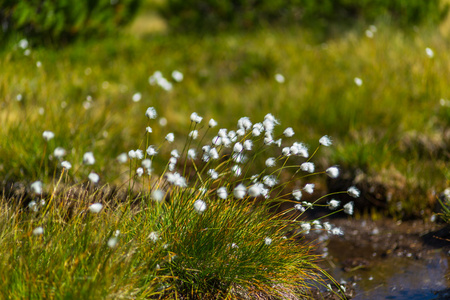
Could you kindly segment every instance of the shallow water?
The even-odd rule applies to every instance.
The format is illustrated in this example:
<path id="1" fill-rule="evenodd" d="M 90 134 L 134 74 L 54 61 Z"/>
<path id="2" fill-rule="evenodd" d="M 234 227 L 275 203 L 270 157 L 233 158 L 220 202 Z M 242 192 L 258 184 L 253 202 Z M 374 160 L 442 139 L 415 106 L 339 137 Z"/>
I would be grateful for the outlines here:
<path id="1" fill-rule="evenodd" d="M 391 252 L 382 251 L 373 244 L 362 241 L 333 238 L 327 244 L 325 251 L 327 255 L 324 262 L 327 270 L 337 281 L 352 287 L 351 299 L 390 299 L 405 300 L 450 299 L 450 252 L 447 247 L 436 248 L 428 247 L 415 241 L 409 244 L 410 248 L 405 251 Z"/>

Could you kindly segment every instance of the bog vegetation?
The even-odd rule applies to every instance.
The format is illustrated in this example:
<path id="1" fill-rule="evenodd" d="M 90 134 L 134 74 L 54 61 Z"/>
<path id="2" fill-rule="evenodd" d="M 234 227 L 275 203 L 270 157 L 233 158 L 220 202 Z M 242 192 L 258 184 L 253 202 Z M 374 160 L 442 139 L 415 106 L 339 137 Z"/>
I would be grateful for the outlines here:
<path id="1" fill-rule="evenodd" d="M 35 298 L 97 299 L 102 298 L 243 298 L 253 296 L 304 297 L 312 286 L 326 286 L 342 296 L 343 289 L 318 267 L 310 245 L 301 238 L 311 230 L 324 230 L 330 234 L 343 234 L 326 219 L 314 220 L 308 217 L 312 208 L 330 213 L 428 219 L 439 210 L 439 195 L 448 221 L 449 154 L 450 132 L 449 47 L 446 41 L 450 32 L 443 1 L 377 1 L 377 5 L 359 1 L 330 1 L 319 7 L 315 1 L 292 1 L 292 6 L 280 12 L 280 1 L 254 1 L 258 10 L 239 1 L 209 1 L 201 18 L 200 1 L 100 1 L 91 7 L 81 1 L 74 8 L 62 1 L 40 1 L 39 9 L 49 13 L 35 14 L 34 2 L 0 3 L 4 42 L 0 51 L 0 108 L 1 239 L 2 255 L 0 293 L 16 299 Z M 331 31 L 340 17 L 352 16 L 352 23 Z M 144 10 L 130 26 L 125 26 L 141 4 Z M 301 26 L 319 14 L 318 28 Z M 328 18 L 331 11 L 338 11 L 337 20 Z M 164 20 L 156 16 L 154 11 L 163 11 Z"/>

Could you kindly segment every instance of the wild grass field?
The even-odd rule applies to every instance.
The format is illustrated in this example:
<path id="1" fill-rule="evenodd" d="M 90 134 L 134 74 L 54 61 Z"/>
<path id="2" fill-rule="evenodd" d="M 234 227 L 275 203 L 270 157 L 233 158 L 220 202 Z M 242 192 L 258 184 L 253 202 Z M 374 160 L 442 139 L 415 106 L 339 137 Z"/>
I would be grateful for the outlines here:
<path id="1" fill-rule="evenodd" d="M 325 38 L 301 27 L 267 28 L 250 32 L 231 32 L 206 36 L 171 34 L 153 12 L 144 12 L 125 32 L 102 40 L 81 41 L 64 47 L 41 47 L 16 39 L 0 49 L 0 177 L 2 181 L 1 232 L 2 256 L 0 293 L 15 299 L 66 299 L 131 298 L 238 298 L 265 296 L 290 297 L 307 292 L 310 281 L 321 284 L 324 271 L 317 267 L 309 244 L 298 243 L 309 227 L 333 232 L 329 224 L 313 223 L 298 217 L 298 212 L 323 195 L 336 192 L 337 200 L 352 185 L 361 190 L 361 197 L 355 200 L 355 215 L 429 218 L 438 211 L 436 196 L 449 185 L 450 101 L 450 61 L 447 22 L 439 29 L 423 27 L 400 29 L 385 23 L 360 25 Z M 237 131 L 244 127 L 244 133 L 231 142 L 252 140 L 257 150 L 248 160 L 231 155 L 244 150 L 217 144 L 221 160 L 213 164 L 219 179 L 208 173 L 208 162 L 202 156 L 202 146 L 220 138 L 219 128 Z M 242 182 L 246 193 L 255 185 L 260 197 L 263 175 L 275 176 L 283 188 L 271 186 L 268 193 L 277 195 L 260 203 L 249 196 L 250 205 L 237 205 L 243 191 L 235 188 Z M 276 127 L 270 138 L 281 145 L 264 148 L 264 135 L 256 136 L 247 125 L 236 125 L 240 117 L 248 117 L 252 125 L 270 119 Z M 301 187 L 308 202 L 279 215 L 267 214 L 282 201 L 297 203 L 293 189 Z M 306 143 L 308 155 L 299 160 L 288 159 L 283 150 L 295 141 Z M 306 171 L 320 176 L 310 178 L 296 170 L 305 162 L 314 162 L 315 171 L 305 166 Z M 332 179 L 323 172 L 336 164 L 339 168 L 340 177 Z M 315 183 L 314 199 L 308 198 L 306 183 Z M 152 161 L 142 167 L 136 149 Z M 332 147 L 326 147 L 319 139 L 326 135 L 332 138 Z M 174 173 L 174 168 L 190 183 L 187 187 Z M 294 138 L 282 133 L 289 126 L 295 134 Z M 220 187 L 226 187 L 225 202 L 218 192 Z M 314 204 L 330 206 L 330 197 Z M 159 154 L 153 156 L 147 150 L 151 144 Z M 204 119 L 198 123 L 190 114 L 194 112 Z M 43 138 L 44 131 L 51 131 L 55 138 Z M 188 148 L 196 151 L 197 159 L 188 156 Z M 148 107 L 153 107 L 158 116 L 148 115 Z M 214 127 L 207 124 L 212 117 L 219 124 Z M 152 166 L 154 176 L 142 175 Z M 268 158 L 277 161 L 274 168 Z M 342 292 L 336 283 L 335 291 Z"/>

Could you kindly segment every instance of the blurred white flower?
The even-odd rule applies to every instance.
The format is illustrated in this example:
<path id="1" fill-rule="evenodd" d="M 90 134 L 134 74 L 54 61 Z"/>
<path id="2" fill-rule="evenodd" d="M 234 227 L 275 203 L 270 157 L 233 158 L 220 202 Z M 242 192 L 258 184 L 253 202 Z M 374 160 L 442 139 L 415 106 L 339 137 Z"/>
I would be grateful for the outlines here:
<path id="1" fill-rule="evenodd" d="M 249 187 L 248 190 L 248 194 L 252 197 L 257 197 L 262 194 L 262 192 L 264 188 L 263 184 L 259 183 L 255 183 L 255 184 Z"/>
<path id="2" fill-rule="evenodd" d="M 284 83 L 285 81 L 285 77 L 281 74 L 277 73 L 279 74 L 275 74 L 275 76 L 274 76 L 276 81 L 279 83 Z"/>
<path id="3" fill-rule="evenodd" d="M 212 160 L 213 159 L 215 160 L 219 158 L 219 155 L 216 149 L 217 148 L 212 148 L 208 151 L 210 152 L 208 153 Z"/>
<path id="4" fill-rule="evenodd" d="M 152 133 L 152 129 L 149 125 L 147 128 L 146 126 L 146 132 L 148 133 Z"/>
<path id="5" fill-rule="evenodd" d="M 36 64 L 37 68 L 40 68 L 42 66 L 42 62 L 41 61 L 37 61 Z"/>
<path id="6" fill-rule="evenodd" d="M 347 192 L 350 196 L 354 198 L 358 198 L 360 195 L 360 191 L 354 186 L 352 186 L 348 188 Z"/>
<path id="7" fill-rule="evenodd" d="M 223 199 L 227 199 L 228 195 L 226 187 L 221 187 L 217 189 L 217 194 L 219 198 Z"/>
<path id="8" fill-rule="evenodd" d="M 146 116 L 150 119 L 156 119 L 157 117 L 157 113 L 154 107 L 149 107 L 146 111 L 145 116 Z"/>
<path id="9" fill-rule="evenodd" d="M 196 150 L 194 149 L 189 149 L 187 153 L 187 157 L 191 159 L 195 159 L 196 157 Z"/>
<path id="10" fill-rule="evenodd" d="M 339 175 L 339 169 L 337 167 L 333 166 L 334 167 L 330 167 L 326 170 L 326 174 L 331 178 L 337 178 Z"/>
<path id="11" fill-rule="evenodd" d="M 352 202 L 350 202 L 344 205 L 344 212 L 350 215 L 353 215 L 354 204 L 353 200 Z"/>
<path id="12" fill-rule="evenodd" d="M 198 135 L 198 130 L 194 130 L 189 133 L 189 138 L 190 136 L 193 140 L 197 139 Z"/>
<path id="13" fill-rule="evenodd" d="M 284 147 L 282 150 L 282 152 L 283 156 L 287 156 L 287 157 L 291 155 L 290 147 Z"/>
<path id="14" fill-rule="evenodd" d="M 272 239 L 268 237 L 267 236 L 264 240 L 264 242 L 266 245 L 270 245 L 272 243 Z"/>
<path id="15" fill-rule="evenodd" d="M 54 138 L 55 136 L 55 134 L 51 131 L 45 131 L 44 130 L 43 135 L 44 140 L 48 141 Z"/>
<path id="16" fill-rule="evenodd" d="M 329 204 L 329 209 L 334 210 L 338 208 L 340 204 L 340 201 L 333 199 L 331 200 L 330 200 L 328 204 Z"/>
<path id="17" fill-rule="evenodd" d="M 176 186 L 183 187 L 187 187 L 187 183 L 185 178 L 180 175 L 180 174 L 176 172 L 174 173 L 166 173 L 167 181 L 171 183 Z"/>
<path id="18" fill-rule="evenodd" d="M 174 140 L 174 134 L 172 133 L 170 133 L 166 135 L 165 139 L 170 143 L 172 143 Z"/>
<path id="19" fill-rule="evenodd" d="M 156 189 L 158 190 L 154 190 L 151 194 L 151 198 L 157 202 L 162 202 L 164 199 L 165 194 L 162 190 Z"/>
<path id="20" fill-rule="evenodd" d="M 202 213 L 206 210 L 207 206 L 205 202 L 204 201 L 199 199 L 194 202 L 194 208 L 198 213 Z"/>
<path id="21" fill-rule="evenodd" d="M 98 174 L 97 174 L 93 172 L 91 172 L 88 176 L 88 178 L 91 182 L 95 184 L 98 183 L 99 179 L 100 179 Z"/>
<path id="22" fill-rule="evenodd" d="M 110 248 L 114 248 L 116 247 L 118 242 L 118 238 L 116 237 L 112 237 L 108 240 L 107 245 Z"/>
<path id="23" fill-rule="evenodd" d="M 336 227 L 332 229 L 331 228 L 331 233 L 334 235 L 342 235 L 345 233 L 342 231 L 343 230 L 337 227 Z"/>
<path id="24" fill-rule="evenodd" d="M 278 181 L 275 176 L 271 175 L 267 175 L 263 177 L 263 183 L 269 187 L 271 187 L 275 186 L 278 182 Z"/>
<path id="25" fill-rule="evenodd" d="M 276 162 L 276 159 L 273 157 L 268 158 L 265 162 L 265 164 L 267 167 L 271 167 L 275 166 Z"/>
<path id="26" fill-rule="evenodd" d="M 16 97 L 16 101 L 20 102 L 20 100 L 21 102 L 23 98 L 22 94 L 17 94 Z"/>
<path id="27" fill-rule="evenodd" d="M 239 119 L 237 124 L 238 128 L 244 129 L 245 131 L 250 129 L 252 127 L 252 123 L 248 117 L 243 117 Z"/>
<path id="28" fill-rule="evenodd" d="M 18 44 L 19 47 L 23 49 L 24 49 L 28 48 L 29 44 L 29 43 L 27 39 L 21 39 Z"/>
<path id="29" fill-rule="evenodd" d="M 184 76 L 180 71 L 176 70 L 174 70 L 171 75 L 172 75 L 172 77 L 176 82 L 180 82 L 183 81 L 184 77 Z"/>
<path id="30" fill-rule="evenodd" d="M 136 151 L 134 150 L 130 150 L 128 153 L 129 158 L 133 159 L 136 158 Z"/>
<path id="31" fill-rule="evenodd" d="M 308 223 L 303 223 L 300 225 L 302 230 L 303 230 L 305 234 L 309 234 L 311 227 L 312 226 Z"/>
<path id="32" fill-rule="evenodd" d="M 72 167 L 71 163 L 67 161 L 63 161 L 62 163 L 61 161 L 61 166 L 67 170 L 71 169 Z"/>
<path id="33" fill-rule="evenodd" d="M 144 159 L 141 164 L 145 169 L 151 169 L 152 161 L 149 159 Z"/>
<path id="34" fill-rule="evenodd" d="M 243 145 L 239 142 L 238 142 L 234 145 L 233 150 L 235 152 L 241 152 L 243 149 Z"/>
<path id="35" fill-rule="evenodd" d="M 332 141 L 330 137 L 326 135 L 324 136 L 319 139 L 319 143 L 324 146 L 328 146 L 332 145 Z"/>
<path id="36" fill-rule="evenodd" d="M 178 151 L 179 150 L 173 149 L 170 154 L 171 154 L 172 157 L 179 158 L 180 156 L 178 152 Z"/>
<path id="37" fill-rule="evenodd" d="M 32 234 L 36 236 L 41 235 L 45 232 L 44 231 L 43 227 L 39 227 L 41 226 L 38 227 L 34 229 L 33 228 Z"/>
<path id="38" fill-rule="evenodd" d="M 213 119 L 210 119 L 209 122 L 209 127 L 212 128 L 216 126 L 217 126 L 218 123 Z"/>
<path id="39" fill-rule="evenodd" d="M 433 58 L 434 56 L 434 51 L 430 48 L 427 47 L 425 50 L 426 54 L 429 58 Z"/>
<path id="40" fill-rule="evenodd" d="M 369 38 L 373 38 L 374 37 L 374 33 L 369 29 L 368 28 L 365 32 L 365 35 Z"/>
<path id="41" fill-rule="evenodd" d="M 362 86 L 363 82 L 364 81 L 360 78 L 356 77 L 355 76 L 354 81 L 357 86 Z"/>
<path id="42" fill-rule="evenodd" d="M 95 159 L 93 153 L 94 152 L 86 152 L 83 156 L 83 163 L 86 165 L 93 165 L 95 163 Z"/>
<path id="43" fill-rule="evenodd" d="M 304 188 L 303 188 L 305 192 L 310 193 L 308 194 L 312 194 L 314 192 L 315 184 L 306 184 Z"/>
<path id="44" fill-rule="evenodd" d="M 141 100 L 142 96 L 142 94 L 138 92 L 134 94 L 133 93 L 132 100 L 134 102 L 139 102 Z"/>
<path id="45" fill-rule="evenodd" d="M 92 213 L 98 213 L 102 210 L 103 206 L 101 203 L 94 203 L 89 206 L 89 211 Z"/>
<path id="46" fill-rule="evenodd" d="M 128 159 L 128 157 L 126 153 L 122 153 L 118 156 L 117 157 L 117 161 L 120 163 L 126 163 Z"/>
<path id="47" fill-rule="evenodd" d="M 159 233 L 157 232 L 151 232 L 148 237 L 148 239 L 149 239 L 154 243 L 156 243 L 159 239 Z"/>
<path id="48" fill-rule="evenodd" d="M 201 122 L 203 118 L 200 116 L 195 112 L 193 112 L 190 117 L 191 121 L 196 123 L 200 123 Z"/>
<path id="49" fill-rule="evenodd" d="M 289 127 L 285 129 L 283 133 L 286 137 L 291 137 L 295 134 L 293 129 L 290 127 Z"/>
<path id="50" fill-rule="evenodd" d="M 34 201 L 30 201 L 28 205 L 28 208 L 33 211 L 36 212 L 38 211 L 38 207 L 36 201 L 32 200 Z"/>
<path id="51" fill-rule="evenodd" d="M 120 234 L 120 230 L 115 230 L 114 234 L 112 234 L 116 237 L 118 237 Z"/>
<path id="52" fill-rule="evenodd" d="M 67 153 L 65 149 L 61 147 L 56 147 L 53 153 L 53 154 L 57 159 L 61 159 L 62 157 L 66 155 L 66 153 Z"/>
<path id="53" fill-rule="evenodd" d="M 135 151 L 136 158 L 140 160 L 143 159 L 144 155 L 142 150 L 138 149 L 136 150 Z"/>
<path id="54" fill-rule="evenodd" d="M 36 181 L 32 183 L 31 186 L 30 185 L 32 191 L 36 194 L 42 194 L 43 188 L 43 183 L 40 181 Z"/>
<path id="55" fill-rule="evenodd" d="M 26 49 L 24 52 L 25 57 L 26 56 L 29 56 L 31 54 L 31 50 L 30 49 Z"/>
<path id="56" fill-rule="evenodd" d="M 238 177 L 242 174 L 242 170 L 240 166 L 236 165 L 235 164 L 232 168 L 232 173 L 233 171 L 234 176 Z"/>
<path id="57" fill-rule="evenodd" d="M 139 167 L 136 171 L 136 173 L 140 178 L 142 176 L 144 172 L 143 168 Z"/>
<path id="58" fill-rule="evenodd" d="M 300 204 L 296 204 L 295 203 L 294 208 L 302 213 L 306 211 L 306 208 L 304 207 Z"/>
<path id="59" fill-rule="evenodd" d="M 235 197 L 235 198 L 239 199 L 243 199 L 244 198 L 247 191 L 245 186 L 242 184 L 240 184 L 234 188 L 233 193 Z"/>
<path id="60" fill-rule="evenodd" d="M 292 195 L 297 201 L 301 200 L 302 196 L 302 193 L 300 189 L 295 189 L 292 191 Z"/>
<path id="61" fill-rule="evenodd" d="M 157 154 L 158 153 L 154 147 L 155 146 L 150 145 L 147 149 L 146 151 L 149 156 L 153 156 Z"/>
<path id="62" fill-rule="evenodd" d="M 314 163 L 310 162 L 305 162 L 301 164 L 300 167 L 301 170 L 306 172 L 313 173 L 315 171 L 315 167 Z"/>
<path id="63" fill-rule="evenodd" d="M 219 174 L 213 169 L 209 169 L 207 173 L 208 173 L 208 175 L 212 178 L 210 179 L 216 180 L 218 178 Z"/>
<path id="64" fill-rule="evenodd" d="M 253 141 L 251 140 L 247 140 L 245 141 L 244 141 L 243 145 L 244 149 L 248 151 L 252 150 L 253 145 Z"/>
<path id="65" fill-rule="evenodd" d="M 159 120 L 159 125 L 163 127 L 167 125 L 167 119 L 163 117 L 162 116 Z"/>

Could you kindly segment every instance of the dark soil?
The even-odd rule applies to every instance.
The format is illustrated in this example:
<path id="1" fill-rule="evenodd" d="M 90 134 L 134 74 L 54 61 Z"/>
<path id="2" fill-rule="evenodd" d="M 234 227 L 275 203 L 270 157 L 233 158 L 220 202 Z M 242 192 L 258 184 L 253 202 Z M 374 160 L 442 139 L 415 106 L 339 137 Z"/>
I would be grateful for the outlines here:
<path id="1" fill-rule="evenodd" d="M 344 236 L 330 236 L 322 231 L 311 232 L 308 238 L 318 244 L 317 252 L 323 257 L 320 265 L 345 287 L 345 294 L 348 299 L 450 299 L 450 226 L 419 220 L 399 222 L 390 219 L 375 221 L 344 219 L 335 219 L 330 222 L 343 230 Z M 314 299 L 340 299 L 336 292 L 338 288 L 334 287 L 334 293 L 326 290 L 315 291 Z"/>

